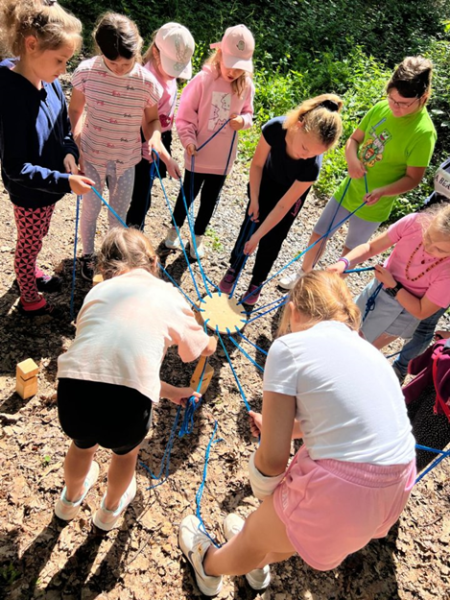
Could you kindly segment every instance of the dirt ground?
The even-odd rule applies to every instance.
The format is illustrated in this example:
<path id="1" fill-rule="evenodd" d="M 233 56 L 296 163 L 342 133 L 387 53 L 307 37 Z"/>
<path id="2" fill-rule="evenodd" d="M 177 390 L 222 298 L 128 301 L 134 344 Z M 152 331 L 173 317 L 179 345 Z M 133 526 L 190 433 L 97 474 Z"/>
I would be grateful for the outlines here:
<path id="1" fill-rule="evenodd" d="M 71 345 L 76 330 L 69 314 L 75 225 L 75 195 L 68 196 L 58 203 L 40 258 L 42 268 L 59 272 L 64 278 L 63 290 L 52 297 L 61 314 L 55 318 L 24 319 L 15 310 L 19 294 L 14 284 L 13 255 L 15 243 L 15 228 L 11 204 L 3 186 L 0 190 L 0 305 L 2 350 L 0 362 L 0 451 L 2 455 L 0 493 L 0 598 L 19 599 L 107 600 L 189 599 L 199 597 L 189 566 L 179 550 L 177 540 L 178 525 L 184 516 L 195 511 L 195 496 L 202 479 L 206 447 L 217 419 L 220 442 L 213 444 L 201 509 L 208 531 L 222 542 L 221 524 L 226 514 L 234 510 L 245 518 L 259 503 L 252 497 L 246 473 L 247 460 L 256 443 L 250 436 L 244 405 L 223 351 L 210 360 L 216 373 L 200 409 L 196 412 L 194 432 L 182 439 L 175 437 L 168 480 L 154 490 L 147 490 L 152 482 L 146 469 L 140 465 L 137 470 L 138 494 L 119 529 L 101 537 L 92 531 L 91 518 L 104 490 L 109 453 L 100 449 L 97 456 L 101 469 L 99 481 L 89 494 L 79 517 L 65 527 L 53 517 L 53 508 L 62 488 L 62 465 L 69 443 L 58 423 L 55 388 L 57 356 Z M 449 599 L 450 568 L 448 546 L 450 540 L 449 485 L 450 461 L 444 462 L 413 489 L 412 497 L 398 524 L 385 540 L 376 540 L 332 571 L 323 573 L 312 570 L 298 557 L 272 568 L 272 584 L 261 596 L 250 590 L 242 577 L 226 578 L 219 599 L 386 600 Z M 239 164 L 228 180 L 208 238 L 209 253 L 203 264 L 210 279 L 218 284 L 224 270 L 244 212 L 247 169 Z M 142 448 L 139 459 L 158 474 L 177 408 L 163 400 L 155 411 L 152 428 Z M 311 196 L 294 226 L 274 268 L 280 268 L 304 247 L 323 203 Z M 260 410 L 262 385 L 260 372 L 231 344 L 226 345 L 251 407 Z M 30 356 L 40 365 L 38 395 L 24 402 L 15 392 L 15 364 Z M 147 218 L 146 232 L 157 248 L 169 223 L 169 214 L 159 183 L 155 183 L 153 206 Z M 275 311 L 247 326 L 245 335 L 263 348 L 268 348 L 275 334 L 280 314 Z M 174 352 L 169 352 L 161 376 L 174 384 L 187 385 L 195 365 L 183 365 Z M 161 255 L 162 263 L 192 298 L 196 297 L 184 260 L 179 254 Z M 75 309 L 79 309 L 89 288 L 76 266 Z M 268 303 L 281 295 L 274 282 L 266 286 L 260 303 Z M 362 288 L 368 277 L 355 275 L 347 281 L 355 293 Z M 325 262 L 339 256 L 340 235 L 331 244 Z M 97 245 L 106 230 L 106 208 L 98 224 Z M 252 263 L 251 259 L 239 284 L 239 293 L 244 292 Z M 175 201 L 178 185 L 170 180 L 166 185 L 170 200 Z M 264 355 L 247 346 L 247 352 L 263 365 Z M 197 282 L 201 282 L 197 265 L 193 265 Z M 182 162 L 179 146 L 174 153 Z"/>

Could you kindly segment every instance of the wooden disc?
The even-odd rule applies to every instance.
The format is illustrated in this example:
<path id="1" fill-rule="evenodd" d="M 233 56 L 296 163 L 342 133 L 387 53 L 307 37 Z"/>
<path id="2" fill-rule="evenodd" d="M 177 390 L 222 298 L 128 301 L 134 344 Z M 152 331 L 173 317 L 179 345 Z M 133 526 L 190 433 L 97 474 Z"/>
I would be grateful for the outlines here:
<path id="1" fill-rule="evenodd" d="M 200 306 L 201 311 L 200 314 L 209 329 L 216 332 L 216 327 L 221 334 L 235 333 L 237 328 L 241 331 L 246 324 L 247 318 L 244 309 L 242 305 L 238 305 L 238 301 L 234 298 L 230 298 L 225 294 L 213 293 L 212 296 L 205 296 Z"/>

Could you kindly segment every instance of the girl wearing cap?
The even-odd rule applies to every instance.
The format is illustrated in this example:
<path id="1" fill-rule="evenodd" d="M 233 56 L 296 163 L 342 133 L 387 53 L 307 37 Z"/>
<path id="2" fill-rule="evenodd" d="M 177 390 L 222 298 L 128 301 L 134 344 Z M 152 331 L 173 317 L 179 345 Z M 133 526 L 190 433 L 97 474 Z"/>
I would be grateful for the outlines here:
<path id="1" fill-rule="evenodd" d="M 202 69 L 184 89 L 181 98 L 176 120 L 177 131 L 185 151 L 185 175 L 183 187 L 188 206 L 192 203 L 201 189 L 200 208 L 194 226 L 195 241 L 199 257 L 204 256 L 203 237 L 211 218 L 227 175 L 231 170 L 237 151 L 237 136 L 232 135 L 237 131 L 252 126 L 254 88 L 251 78 L 253 70 L 252 58 L 255 44 L 251 32 L 242 24 L 227 29 L 221 42 L 210 45 L 215 50 Z M 179 229 L 187 218 L 181 190 L 174 211 L 174 219 Z M 166 248 L 180 249 L 176 228 L 172 227 L 169 231 L 165 241 Z M 218 129 L 222 129 L 208 144 L 204 149 L 198 150 Z M 191 256 L 195 258 L 194 244 L 191 242 Z M 195 156 L 195 178 L 191 165 Z"/>
<path id="2" fill-rule="evenodd" d="M 180 176 L 179 169 L 161 142 L 161 129 L 158 114 L 158 103 L 162 94 L 161 88 L 150 72 L 139 64 L 142 41 L 136 24 L 125 16 L 110 12 L 101 17 L 94 32 L 94 39 L 101 54 L 82 62 L 75 71 L 72 80 L 73 90 L 69 108 L 69 114 L 75 138 L 81 150 L 80 166 L 95 183 L 95 188 L 101 193 L 105 184 L 109 190 L 109 202 L 121 219 L 125 221 L 133 190 L 135 166 L 141 159 L 141 124 L 145 137 L 166 163 L 170 174 L 175 177 Z M 83 256 L 81 260 L 81 274 L 84 279 L 92 280 L 95 265 L 94 244 L 97 218 L 102 205 L 101 201 L 92 191 L 83 197 L 81 221 L 81 233 L 83 248 Z M 110 228 L 119 225 L 119 220 L 109 211 L 108 216 Z M 86 106 L 86 120 L 82 118 Z"/>
<path id="3" fill-rule="evenodd" d="M 348 165 L 348 177 L 344 179 L 333 197 L 329 201 L 315 227 L 308 246 L 327 233 L 332 223 L 337 223 L 346 218 L 365 201 L 366 205 L 358 210 L 357 214 L 350 217 L 347 238 L 342 252 L 343 256 L 357 246 L 366 242 L 377 229 L 380 224 L 388 218 L 397 196 L 412 190 L 419 185 L 432 156 L 436 139 L 436 132 L 426 108 L 431 89 L 432 63 L 423 57 L 406 57 L 392 75 L 387 85 L 387 97 L 369 110 L 346 144 L 346 157 Z M 306 253 L 300 270 L 286 275 L 280 282 L 282 289 L 291 289 L 300 275 L 311 270 L 325 248 L 324 243 Z M 367 176 L 368 192 L 364 189 Z"/>
<path id="4" fill-rule="evenodd" d="M 258 301 L 262 284 L 266 279 L 285 239 L 292 225 L 303 205 L 311 187 L 319 175 L 322 162 L 322 156 L 340 137 L 342 130 L 340 111 L 342 107 L 342 101 L 338 96 L 331 94 L 324 94 L 305 101 L 285 116 L 273 118 L 264 125 L 250 168 L 249 203 L 246 216 L 241 227 L 241 231 L 230 258 L 230 266 L 219 285 L 221 291 L 227 294 L 231 292 L 237 277 L 243 266 L 245 258 L 244 254 L 251 254 L 257 248 L 256 258 L 249 287 L 243 298 L 245 304 L 253 305 Z M 254 222 L 256 230 L 244 247 L 244 253 L 240 249 L 239 241 L 244 235 L 248 225 L 248 218 Z"/>
<path id="5" fill-rule="evenodd" d="M 162 88 L 162 95 L 158 103 L 158 111 L 164 147 L 171 153 L 172 132 L 177 94 L 177 86 L 176 79 L 190 79 L 192 75 L 192 69 L 191 60 L 195 47 L 194 39 L 187 28 L 177 23 L 171 22 L 162 26 L 153 36 L 153 40 L 143 58 L 144 68 L 150 72 Z M 147 213 L 151 205 L 151 191 L 156 172 L 152 170 L 150 166 L 152 162 L 151 149 L 148 142 L 144 142 L 142 146 L 142 158 L 135 168 L 135 177 L 133 194 L 127 217 L 127 224 L 143 230 Z M 164 163 L 159 162 L 159 170 L 161 177 L 166 177 L 167 168 Z"/>

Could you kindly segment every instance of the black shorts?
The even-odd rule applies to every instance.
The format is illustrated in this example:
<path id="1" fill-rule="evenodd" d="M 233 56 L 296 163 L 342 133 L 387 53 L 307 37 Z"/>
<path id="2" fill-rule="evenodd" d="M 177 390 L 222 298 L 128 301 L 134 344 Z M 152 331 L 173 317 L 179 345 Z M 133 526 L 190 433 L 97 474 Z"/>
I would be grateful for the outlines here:
<path id="1" fill-rule="evenodd" d="M 151 421 L 152 401 L 136 390 L 128 387 L 106 383 L 66 378 L 59 378 L 57 394 L 59 419 L 62 429 L 73 441 L 76 446 L 83 449 L 88 449 L 98 444 L 105 448 L 111 449 L 115 454 L 122 455 L 126 454 L 138 446 L 144 439 L 149 430 Z"/>

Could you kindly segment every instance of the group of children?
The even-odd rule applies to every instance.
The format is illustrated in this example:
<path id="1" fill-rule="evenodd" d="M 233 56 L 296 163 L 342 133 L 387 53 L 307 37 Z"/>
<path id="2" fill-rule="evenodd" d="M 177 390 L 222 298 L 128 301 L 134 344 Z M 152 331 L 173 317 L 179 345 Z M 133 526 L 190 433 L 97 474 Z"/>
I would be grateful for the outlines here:
<path id="1" fill-rule="evenodd" d="M 348 175 L 315 226 L 310 244 L 333 232 L 333 225 L 350 216 L 349 229 L 342 257 L 325 272 L 312 269 L 325 248 L 318 244 L 305 255 L 301 271 L 280 280 L 280 286 L 292 290 L 279 336 L 269 350 L 264 377 L 262 414 L 251 413 L 251 429 L 262 441 L 248 466 L 253 493 L 264 502 L 246 521 L 229 514 L 224 523 L 225 546 L 214 549 L 194 516 L 185 517 L 180 526 L 180 546 L 194 569 L 199 589 L 208 596 L 219 593 L 223 575 L 245 574 L 252 588 L 262 590 L 270 583 L 269 565 L 297 553 L 314 569 L 330 570 L 373 538 L 385 536 L 402 511 L 416 476 L 414 440 L 396 373 L 377 350 L 397 337 L 410 338 L 419 324 L 440 314 L 450 303 L 450 208 L 446 206 L 403 218 L 369 243 L 369 238 L 388 217 L 396 196 L 418 186 L 432 155 L 436 134 L 425 105 L 430 93 L 432 63 L 420 57 L 406 58 L 392 75 L 387 87 L 388 96 L 369 111 L 346 144 Z M 79 64 L 72 78 L 73 90 L 68 110 L 58 78 L 81 43 L 81 22 L 52 0 L 2 0 L 5 43 L 13 57 L 0 63 L 0 153 L 3 181 L 11 199 L 18 233 L 14 267 L 20 291 L 19 311 L 28 315 L 50 314 L 53 308 L 40 292 L 57 289 L 61 281 L 40 271 L 36 261 L 56 203 L 69 191 L 82 195 L 82 276 L 89 280 L 97 268 L 105 280 L 88 293 L 78 316 L 76 341 L 58 360 L 58 411 L 62 428 L 72 441 L 64 465 L 65 486 L 54 510 L 65 522 L 75 518 L 100 469 L 93 459 L 99 445 L 112 450 L 106 493 L 93 519 L 99 529 L 110 531 L 136 494 L 135 466 L 139 448 L 149 429 L 152 405 L 164 397 L 180 405 L 195 392 L 160 381 L 160 368 L 168 347 L 175 344 L 184 363 L 214 353 L 217 343 L 198 324 L 192 311 L 177 290 L 157 277 L 157 256 L 142 231 L 150 205 L 155 161 L 160 172 L 181 179 L 181 170 L 170 154 L 178 78 L 190 79 L 195 42 L 186 27 L 170 22 L 158 29 L 141 65 L 142 40 L 135 24 L 122 14 L 106 13 L 93 32 L 99 54 Z M 239 238 L 219 287 L 226 294 L 232 290 L 246 255 L 257 253 L 244 303 L 254 305 L 283 243 L 320 172 L 323 154 L 340 139 L 342 99 L 333 94 L 324 94 L 265 124 L 250 167 L 249 201 Z M 178 232 L 195 197 L 202 192 L 191 243 L 191 256 L 204 256 L 203 237 L 236 156 L 238 130 L 252 126 L 254 87 L 251 79 L 254 38 L 244 24 L 228 28 L 200 73 L 185 86 L 175 122 L 185 153 L 185 176 L 164 245 L 175 250 L 182 246 Z M 396 247 L 383 266 L 375 266 L 375 278 L 354 303 L 341 276 L 353 266 L 392 247 Z M 113 213 L 98 257 L 93 253 L 96 222 L 101 206 L 97 193 L 107 185 L 111 208 L 132 228 L 122 228 Z M 288 466 L 292 438 L 303 438 L 303 446 Z M 443 166 L 442 196 L 448 198 L 447 171 Z M 242 254 L 240 246 L 250 220 L 253 224 Z"/>

